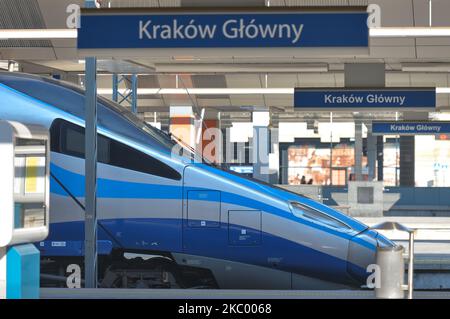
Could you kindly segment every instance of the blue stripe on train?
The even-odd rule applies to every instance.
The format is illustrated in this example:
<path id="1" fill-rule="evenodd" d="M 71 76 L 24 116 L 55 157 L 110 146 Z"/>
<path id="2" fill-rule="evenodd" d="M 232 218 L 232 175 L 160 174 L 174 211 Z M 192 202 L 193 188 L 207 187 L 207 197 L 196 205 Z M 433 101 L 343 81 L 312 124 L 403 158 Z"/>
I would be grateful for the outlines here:
<path id="1" fill-rule="evenodd" d="M 175 186 L 156 184 L 152 184 L 128 182 L 100 178 L 98 178 L 97 195 L 98 198 L 128 198 L 132 199 L 143 198 L 149 198 L 170 199 L 180 199 L 182 188 L 179 186 Z M 59 179 L 66 188 L 70 190 L 71 194 L 76 197 L 85 197 L 85 180 L 84 176 L 64 169 L 52 163 L 50 167 L 51 172 Z M 67 196 L 67 194 L 54 180 L 51 184 L 51 192 L 60 195 Z"/>
<path id="2" fill-rule="evenodd" d="M 97 194 L 98 198 L 121 198 L 134 199 L 138 198 L 157 199 L 175 199 L 182 200 L 183 196 L 181 186 L 127 182 L 99 178 L 98 183 Z M 352 238 L 354 234 L 345 233 L 319 224 L 295 217 L 290 211 L 283 210 L 263 202 L 232 193 L 221 191 L 221 198 L 222 202 L 244 206 L 252 209 L 264 211 L 293 221 L 297 223 L 301 223 L 314 228 L 348 240 Z M 54 164 L 51 164 L 51 171 L 71 192 L 75 197 L 84 197 L 84 176 L 64 169 Z M 63 196 L 67 196 L 67 194 L 56 182 L 52 180 L 51 185 L 51 192 Z M 376 250 L 376 247 L 371 243 L 364 240 L 355 238 L 355 242 L 371 250 Z M 187 190 L 199 189 L 190 186 Z"/>
<path id="3" fill-rule="evenodd" d="M 101 223 L 113 234 L 119 234 L 119 240 L 123 246 L 130 250 L 177 252 L 239 262 L 266 267 L 271 267 L 274 260 L 278 261 L 276 269 L 313 276 L 326 280 L 335 280 L 342 278 L 342 283 L 347 283 L 351 280 L 347 272 L 348 262 L 344 260 L 282 238 L 263 232 L 261 236 L 261 244 L 254 246 L 238 246 L 229 244 L 229 231 L 227 225 L 211 228 L 184 228 L 183 233 L 185 249 L 182 248 L 181 229 L 182 221 L 178 219 L 133 219 L 120 219 L 102 220 Z M 73 256 L 74 250 L 70 241 L 74 242 L 82 244 L 84 231 L 84 222 L 75 222 L 55 223 L 51 225 L 50 236 L 45 243 L 46 250 L 40 247 L 43 256 Z M 366 273 L 363 268 L 352 264 L 351 269 L 360 276 L 360 280 L 365 279 Z M 52 241 L 57 242 L 66 241 L 66 254 L 63 246 L 49 250 Z M 105 241 L 110 240 L 105 232 L 99 232 L 99 240 Z M 79 247 L 77 256 L 82 255 L 82 247 Z M 230 228 L 243 228 L 236 225 L 231 225 Z"/>
<path id="4" fill-rule="evenodd" d="M 239 184 L 244 185 L 253 189 L 261 190 L 266 193 L 271 194 L 276 197 L 284 199 L 287 201 L 298 201 L 324 212 L 346 223 L 354 229 L 360 231 L 367 229 L 367 226 L 358 221 L 343 214 L 327 206 L 317 202 L 309 198 L 302 196 L 274 187 L 257 182 L 228 172 L 202 163 L 196 163 L 195 166 L 203 170 L 205 170 L 228 180 L 230 180 Z"/>

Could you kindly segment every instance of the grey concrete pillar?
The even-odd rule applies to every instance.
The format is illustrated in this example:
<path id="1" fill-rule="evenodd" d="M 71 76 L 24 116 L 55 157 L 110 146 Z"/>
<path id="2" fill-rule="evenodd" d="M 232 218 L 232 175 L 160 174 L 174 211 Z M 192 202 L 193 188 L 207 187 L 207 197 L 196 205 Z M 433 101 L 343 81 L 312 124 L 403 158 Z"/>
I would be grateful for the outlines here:
<path id="1" fill-rule="evenodd" d="M 269 137 L 269 128 L 266 126 L 255 126 L 253 129 L 253 137 L 252 141 L 253 145 L 253 152 L 252 156 L 253 164 L 253 177 L 259 180 L 266 182 L 270 182 L 269 167 L 270 138 Z"/>
<path id="2" fill-rule="evenodd" d="M 401 136 L 400 139 L 400 186 L 411 187 L 415 187 L 415 140 L 414 136 Z"/>
<path id="3" fill-rule="evenodd" d="M 366 124 L 368 130 L 367 137 L 367 146 L 368 168 L 368 177 L 369 181 L 375 180 L 376 176 L 377 152 L 377 137 L 372 134 L 372 124 L 371 122 Z"/>
<path id="4" fill-rule="evenodd" d="M 400 136 L 400 186 L 411 187 L 415 187 L 415 140 L 414 136 Z M 403 116 L 404 120 L 409 121 L 426 121 L 430 118 L 428 112 L 404 112 Z"/>
<path id="5" fill-rule="evenodd" d="M 222 132 L 222 159 L 223 163 L 229 163 L 231 162 L 234 155 L 234 146 L 232 142 L 231 144 L 230 137 L 230 129 L 232 125 L 231 118 L 230 120 L 230 115 L 221 113 L 220 116 L 220 128 Z"/>
<path id="6" fill-rule="evenodd" d="M 386 80 L 385 79 L 385 63 L 347 63 L 344 65 L 345 87 L 348 88 L 381 88 L 385 87 Z M 355 179 L 358 181 L 362 180 L 362 143 L 363 145 L 362 136 L 362 122 L 356 119 L 355 120 Z M 371 162 L 369 162 L 369 179 L 373 178 L 375 174 L 375 159 L 376 155 L 372 154 Z M 371 147 L 375 147 L 376 143 L 377 142 L 371 141 Z M 371 173 L 373 177 L 370 177 Z"/>
<path id="7" fill-rule="evenodd" d="M 355 163 L 354 168 L 355 180 L 358 181 L 362 181 L 362 163 L 363 147 L 362 126 L 362 121 L 357 119 L 355 119 L 355 144 L 354 148 L 355 152 Z"/>
<path id="8" fill-rule="evenodd" d="M 270 125 L 270 116 L 269 112 L 263 111 L 265 112 L 253 112 L 252 116 L 253 126 L 252 153 L 253 173 L 253 177 L 257 179 L 268 183 L 270 180 L 269 164 L 270 142 L 269 123 Z"/>
<path id="9" fill-rule="evenodd" d="M 287 149 L 285 149 L 281 151 L 281 164 L 284 169 L 280 169 L 280 173 L 279 182 L 281 184 L 287 184 L 289 183 L 288 178 L 288 170 L 287 166 L 288 162 L 288 153 Z"/>
<path id="10" fill-rule="evenodd" d="M 383 136 L 377 136 L 376 139 L 377 162 L 377 180 L 379 181 L 383 181 L 384 179 L 384 147 Z"/>
<path id="11" fill-rule="evenodd" d="M 275 157 L 278 158 L 277 163 L 277 165 L 273 167 L 270 167 L 270 183 L 274 184 L 278 183 L 280 171 L 279 164 L 279 131 L 278 124 L 277 122 L 276 127 L 272 126 L 270 128 L 270 148 L 269 152 L 274 154 Z"/>

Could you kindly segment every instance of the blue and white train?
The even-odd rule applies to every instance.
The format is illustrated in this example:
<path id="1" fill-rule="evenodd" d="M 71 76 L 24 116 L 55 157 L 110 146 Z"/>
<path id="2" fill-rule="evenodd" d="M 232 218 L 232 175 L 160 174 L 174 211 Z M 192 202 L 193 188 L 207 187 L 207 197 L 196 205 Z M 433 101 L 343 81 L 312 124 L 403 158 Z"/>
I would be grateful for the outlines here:
<path id="1" fill-rule="evenodd" d="M 129 112 L 114 103 L 99 97 L 98 102 L 98 231 L 100 262 L 99 282 L 101 287 L 191 287 L 249 289 L 316 289 L 338 287 L 358 287 L 365 284 L 367 265 L 374 263 L 377 246 L 390 246 L 394 244 L 365 225 L 331 208 L 305 197 L 236 174 L 203 162 L 195 162 L 188 156 L 174 156 L 171 151 L 176 143 L 169 135 L 146 124 Z M 0 119 L 44 125 L 51 133 L 51 178 L 50 237 L 44 242 L 37 244 L 43 256 L 42 270 L 51 274 L 64 274 L 68 263 L 82 264 L 84 233 L 84 90 L 71 84 L 51 79 L 29 75 L 5 72 L 0 74 Z"/>

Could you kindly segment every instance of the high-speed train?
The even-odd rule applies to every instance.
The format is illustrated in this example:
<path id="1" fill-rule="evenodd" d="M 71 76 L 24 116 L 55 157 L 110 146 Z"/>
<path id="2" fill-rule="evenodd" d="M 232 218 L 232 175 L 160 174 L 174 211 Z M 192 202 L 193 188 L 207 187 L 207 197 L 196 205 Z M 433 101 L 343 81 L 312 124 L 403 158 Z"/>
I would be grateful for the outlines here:
<path id="1" fill-rule="evenodd" d="M 334 287 L 361 287 L 368 276 L 367 266 L 374 263 L 377 246 L 394 246 L 392 242 L 363 224 L 327 206 L 307 198 L 252 179 L 243 177 L 205 162 L 192 160 L 185 150 L 173 153 L 178 143 L 170 135 L 148 125 L 119 105 L 100 97 L 98 101 L 98 218 L 99 285 L 103 287 L 153 288 L 157 287 L 176 288 L 291 289 L 318 289 Z M 48 240 L 36 244 L 42 255 L 42 273 L 65 276 L 68 264 L 83 265 L 84 245 L 84 90 L 74 85 L 53 79 L 23 74 L 0 72 L 0 119 L 43 125 L 49 129 L 51 138 L 50 233 Z"/>

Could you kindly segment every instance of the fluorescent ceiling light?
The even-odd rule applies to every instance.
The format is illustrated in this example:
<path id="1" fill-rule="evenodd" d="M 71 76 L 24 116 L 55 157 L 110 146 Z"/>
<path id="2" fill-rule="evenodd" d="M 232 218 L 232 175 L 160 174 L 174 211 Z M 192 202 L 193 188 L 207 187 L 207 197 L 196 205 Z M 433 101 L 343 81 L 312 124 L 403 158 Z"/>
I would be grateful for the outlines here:
<path id="1" fill-rule="evenodd" d="M 439 94 L 450 94 L 450 87 L 446 88 L 444 87 L 440 87 L 436 88 L 436 93 Z"/>
<path id="2" fill-rule="evenodd" d="M 371 28 L 369 31 L 370 37 L 450 37 L 450 27 L 397 27 L 399 28 L 393 27 L 382 27 L 380 28 Z"/>
<path id="3" fill-rule="evenodd" d="M 294 94 L 294 88 L 190 88 L 186 89 L 182 88 L 160 88 L 162 89 L 154 88 L 149 89 L 143 88 L 138 89 L 138 94 L 143 95 L 154 95 L 158 94 L 165 95 L 188 94 L 197 95 L 230 95 L 265 94 Z M 100 88 L 97 90 L 98 94 L 112 94 L 112 89 L 106 88 Z M 126 90 L 120 89 L 120 93 L 124 94 Z"/>
<path id="4" fill-rule="evenodd" d="M 143 95 L 158 95 L 156 94 L 165 95 L 190 94 L 195 95 L 237 95 L 260 94 L 294 94 L 294 88 L 190 88 L 186 89 L 180 88 L 160 88 L 162 89 L 154 88 L 140 88 L 138 90 L 138 94 Z M 450 94 L 450 88 L 445 88 L 441 87 L 436 89 L 436 94 Z M 100 88 L 97 90 L 98 94 L 112 94 L 112 88 Z M 124 89 L 120 89 L 119 92 L 123 94 L 126 93 Z"/>
<path id="5" fill-rule="evenodd" d="M 258 95 L 262 94 L 277 95 L 281 94 L 288 95 L 294 94 L 295 88 L 186 88 L 188 89 L 180 88 L 139 88 L 137 92 L 140 95 L 181 95 L 185 94 L 198 95 L 250 95 L 248 94 Z M 96 93 L 104 95 L 112 95 L 112 88 L 98 88 Z M 450 88 L 440 87 L 436 88 L 436 94 L 450 94 Z M 126 89 L 118 89 L 121 94 L 126 94 Z"/>
<path id="6" fill-rule="evenodd" d="M 60 39 L 76 39 L 78 34 L 76 29 L 4 29 L 0 31 L 0 39 Z"/>
<path id="7" fill-rule="evenodd" d="M 200 60 L 200 58 L 192 56 L 175 56 L 172 58 L 176 61 L 193 61 Z"/>
<path id="8" fill-rule="evenodd" d="M 324 63 L 317 64 L 299 63 L 268 64 L 266 63 L 233 63 L 213 63 L 192 63 L 194 64 L 182 63 L 171 64 L 156 64 L 156 71 L 163 73 L 194 73 L 198 72 L 225 73 L 279 73 L 289 73 L 328 72 L 328 64 Z"/>
<path id="9" fill-rule="evenodd" d="M 435 62 L 433 63 L 402 63 L 402 71 L 407 72 L 450 72 L 450 63 L 441 63 Z"/>

